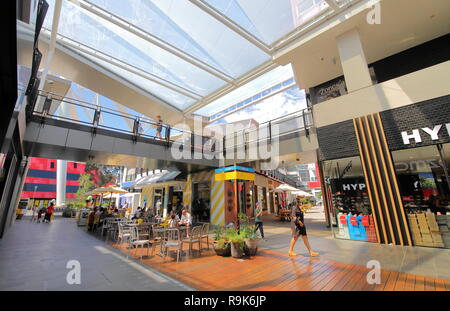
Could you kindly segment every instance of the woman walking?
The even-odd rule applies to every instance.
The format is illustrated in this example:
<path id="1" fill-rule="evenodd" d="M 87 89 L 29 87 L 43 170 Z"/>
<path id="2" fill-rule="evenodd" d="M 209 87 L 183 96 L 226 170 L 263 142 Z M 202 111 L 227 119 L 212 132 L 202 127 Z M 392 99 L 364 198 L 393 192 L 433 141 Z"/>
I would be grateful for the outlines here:
<path id="1" fill-rule="evenodd" d="M 260 232 L 262 240 L 263 239 L 265 239 L 264 236 L 263 224 L 262 217 L 263 212 L 261 206 L 259 202 L 256 202 L 255 207 L 255 227 L 254 229 L 255 233 L 258 229 Z"/>
<path id="2" fill-rule="evenodd" d="M 51 222 L 51 218 L 53 214 L 54 208 L 54 204 L 55 204 L 53 200 L 52 200 L 47 208 L 47 210 L 44 218 L 44 222 L 48 222 L 49 223 Z"/>
<path id="3" fill-rule="evenodd" d="M 291 222 L 292 238 L 290 243 L 289 256 L 296 256 L 293 250 L 296 242 L 297 242 L 299 236 L 301 235 L 304 243 L 309 252 L 311 257 L 315 257 L 319 255 L 319 253 L 312 251 L 311 247 L 308 240 L 306 229 L 304 222 L 304 214 L 298 202 L 293 204 L 291 211 Z"/>

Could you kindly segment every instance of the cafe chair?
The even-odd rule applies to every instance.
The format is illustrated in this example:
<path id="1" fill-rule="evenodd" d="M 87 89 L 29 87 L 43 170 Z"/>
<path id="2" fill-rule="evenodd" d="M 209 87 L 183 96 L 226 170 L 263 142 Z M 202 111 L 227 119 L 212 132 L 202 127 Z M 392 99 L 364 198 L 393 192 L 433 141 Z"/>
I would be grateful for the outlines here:
<path id="1" fill-rule="evenodd" d="M 194 243 L 198 243 L 199 249 L 199 253 L 201 253 L 201 242 L 202 226 L 197 226 L 192 228 L 190 233 L 189 237 L 186 238 L 182 240 L 182 243 L 186 243 L 189 244 L 189 253 L 193 252 L 192 251 L 192 246 Z"/>
<path id="2" fill-rule="evenodd" d="M 163 245 L 164 259 L 166 258 L 170 249 L 171 248 L 175 248 L 177 252 L 177 262 L 178 262 L 183 250 L 182 251 L 183 242 L 181 239 L 181 234 L 179 229 L 175 228 L 173 229 L 166 229 L 165 232 L 165 237 L 163 240 Z"/>
<path id="3" fill-rule="evenodd" d="M 208 223 L 204 223 L 202 226 L 200 240 L 201 238 L 201 245 L 203 245 L 203 241 L 205 238 L 207 242 L 207 249 L 209 249 L 209 232 L 210 224 Z"/>
<path id="4" fill-rule="evenodd" d="M 140 246 L 141 250 L 140 254 L 140 258 L 142 261 L 142 255 L 144 246 L 148 247 L 147 248 L 147 258 L 149 255 L 149 250 L 151 246 L 151 244 L 150 240 L 140 240 L 139 237 L 139 231 L 137 227 L 133 227 L 132 229 L 131 227 L 131 236 L 129 240 L 129 253 L 131 257 L 131 250 L 134 246 L 135 250 L 135 255 L 137 254 L 137 250 Z"/>

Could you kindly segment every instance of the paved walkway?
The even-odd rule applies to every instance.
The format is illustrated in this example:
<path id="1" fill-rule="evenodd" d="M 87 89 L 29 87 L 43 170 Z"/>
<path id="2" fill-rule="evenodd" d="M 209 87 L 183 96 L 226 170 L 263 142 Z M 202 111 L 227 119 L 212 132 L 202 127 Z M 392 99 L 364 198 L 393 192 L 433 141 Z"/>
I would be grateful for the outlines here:
<path id="1" fill-rule="evenodd" d="M 133 259 L 129 259 L 115 249 L 107 245 L 95 237 L 88 234 L 76 225 L 74 220 L 58 217 L 50 224 L 30 222 L 29 218 L 18 220 L 6 233 L 3 239 L 0 239 L 0 290 L 90 290 L 94 291 L 103 290 L 191 290 L 193 289 L 144 265 Z M 81 285 L 69 285 L 66 280 L 69 271 L 66 267 L 68 260 L 79 260 L 81 267 Z"/>
<path id="2" fill-rule="evenodd" d="M 333 238 L 330 229 L 325 228 L 325 223 L 322 217 L 317 217 L 312 213 L 308 212 L 305 217 L 305 221 L 310 242 L 313 248 L 319 252 L 322 259 L 358 265 L 364 265 L 371 260 L 375 260 L 379 261 L 382 269 L 438 278 L 450 279 L 450 249 L 422 247 L 415 247 L 387 245 L 357 241 L 352 241 Z M 265 216 L 264 225 L 267 241 L 261 243 L 261 247 L 277 251 L 284 253 L 288 251 L 291 232 L 289 223 L 276 220 L 270 216 Z M 300 239 L 295 248 L 295 252 L 305 255 L 306 249 Z"/>
<path id="3" fill-rule="evenodd" d="M 423 276 L 381 269 L 380 284 L 369 284 L 366 277 L 370 271 L 366 266 L 356 265 L 328 260 L 321 258 L 312 258 L 305 256 L 289 257 L 286 253 L 267 249 L 259 249 L 257 256 L 243 259 L 216 256 L 213 250 L 207 250 L 205 244 L 200 254 L 197 245 L 193 245 L 193 252 L 189 255 L 188 251 L 177 263 L 175 252 L 171 252 L 168 257 L 164 259 L 157 255 L 146 257 L 147 250 L 142 252 L 143 257 L 142 262 L 199 290 L 206 291 L 210 290 L 253 291 L 257 290 L 274 291 L 318 291 L 322 290 L 377 291 L 450 291 L 450 280 Z M 114 245 L 123 252 L 128 254 L 127 245 Z M 141 253 L 140 249 L 131 252 L 131 256 L 139 257 Z M 159 251 L 158 245 L 155 254 Z"/>

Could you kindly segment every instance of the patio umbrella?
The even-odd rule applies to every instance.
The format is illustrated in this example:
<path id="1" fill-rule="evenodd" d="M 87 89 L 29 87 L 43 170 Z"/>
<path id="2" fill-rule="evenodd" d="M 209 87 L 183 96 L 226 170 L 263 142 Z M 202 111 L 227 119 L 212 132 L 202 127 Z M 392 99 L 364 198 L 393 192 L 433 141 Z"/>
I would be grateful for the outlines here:
<path id="1" fill-rule="evenodd" d="M 300 190 L 287 184 L 282 184 L 275 189 L 279 190 L 292 192 L 299 191 L 300 191 Z"/>
<path id="2" fill-rule="evenodd" d="M 301 190 L 297 190 L 299 191 L 292 192 L 292 194 L 300 196 L 312 197 L 313 195 L 307 192 Z"/>
<path id="3" fill-rule="evenodd" d="M 111 194 L 111 198 L 113 193 L 129 193 L 128 191 L 119 187 L 115 186 L 108 186 L 104 187 L 100 187 L 86 193 L 84 194 L 87 195 L 101 195 L 103 200 L 103 195 L 106 194 Z M 111 201 L 112 201 L 111 199 L 110 203 L 111 205 Z"/>

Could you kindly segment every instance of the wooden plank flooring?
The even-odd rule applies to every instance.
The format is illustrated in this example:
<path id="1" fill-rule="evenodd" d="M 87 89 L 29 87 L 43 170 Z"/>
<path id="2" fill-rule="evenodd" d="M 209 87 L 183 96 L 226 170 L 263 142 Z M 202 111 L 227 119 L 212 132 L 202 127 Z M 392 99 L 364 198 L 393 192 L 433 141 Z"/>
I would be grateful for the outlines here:
<path id="1" fill-rule="evenodd" d="M 281 252 L 265 249 L 258 250 L 257 256 L 240 260 L 230 257 L 222 257 L 216 256 L 213 250 L 204 248 L 200 256 L 197 245 L 195 246 L 191 255 L 185 254 L 177 264 L 175 252 L 164 260 L 158 255 L 146 257 L 146 250 L 143 251 L 143 263 L 157 270 L 199 290 L 229 290 L 238 291 L 253 290 L 282 291 L 338 291 L 342 290 L 363 291 L 450 291 L 450 280 L 385 270 L 381 271 L 381 284 L 370 284 L 365 280 L 369 271 L 366 267 L 322 259 L 299 256 L 293 258 Z M 129 254 L 125 245 L 111 245 L 126 254 Z M 131 255 L 139 260 L 140 249 L 137 252 L 137 257 L 133 249 Z M 157 247 L 155 254 L 160 251 Z"/>

